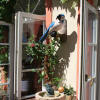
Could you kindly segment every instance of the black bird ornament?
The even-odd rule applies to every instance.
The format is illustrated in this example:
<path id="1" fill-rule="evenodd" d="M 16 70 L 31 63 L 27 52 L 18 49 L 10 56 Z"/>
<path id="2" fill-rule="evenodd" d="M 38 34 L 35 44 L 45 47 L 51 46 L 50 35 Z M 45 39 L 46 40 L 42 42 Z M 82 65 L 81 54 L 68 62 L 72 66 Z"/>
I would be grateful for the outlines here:
<path id="1" fill-rule="evenodd" d="M 49 96 L 54 95 L 54 90 L 50 84 L 46 84 L 45 86 Z"/>

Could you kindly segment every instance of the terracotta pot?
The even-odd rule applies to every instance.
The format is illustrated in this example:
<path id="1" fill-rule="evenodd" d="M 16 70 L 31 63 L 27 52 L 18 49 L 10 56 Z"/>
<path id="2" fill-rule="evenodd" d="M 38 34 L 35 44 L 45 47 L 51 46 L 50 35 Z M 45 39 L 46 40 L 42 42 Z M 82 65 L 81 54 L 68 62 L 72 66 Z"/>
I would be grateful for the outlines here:
<path id="1" fill-rule="evenodd" d="M 74 96 L 68 95 L 70 96 L 66 95 L 66 100 L 72 100 L 72 97 Z"/>
<path id="2" fill-rule="evenodd" d="M 44 96 L 43 98 L 42 94 L 43 96 L 46 92 L 41 91 L 41 92 L 36 93 L 35 98 L 36 96 L 36 100 L 66 100 L 66 96 L 62 93 L 60 93 L 60 96 L 55 97 L 51 96 L 53 97 Z"/>

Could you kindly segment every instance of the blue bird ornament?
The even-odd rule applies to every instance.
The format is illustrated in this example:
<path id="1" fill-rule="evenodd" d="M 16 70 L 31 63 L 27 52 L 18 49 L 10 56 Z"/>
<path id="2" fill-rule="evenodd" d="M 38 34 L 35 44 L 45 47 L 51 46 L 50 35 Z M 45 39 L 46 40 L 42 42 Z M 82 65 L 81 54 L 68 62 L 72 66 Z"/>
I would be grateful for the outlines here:
<path id="1" fill-rule="evenodd" d="M 54 95 L 54 90 L 50 84 L 46 84 L 45 86 L 48 93 L 48 95 Z"/>
<path id="2" fill-rule="evenodd" d="M 65 18 L 64 14 L 60 14 L 56 17 L 56 21 L 51 23 L 47 30 L 46 31 L 41 37 L 39 41 L 41 43 L 46 39 L 48 35 L 51 35 L 52 37 L 56 37 L 57 33 L 62 27 L 64 23 Z"/>

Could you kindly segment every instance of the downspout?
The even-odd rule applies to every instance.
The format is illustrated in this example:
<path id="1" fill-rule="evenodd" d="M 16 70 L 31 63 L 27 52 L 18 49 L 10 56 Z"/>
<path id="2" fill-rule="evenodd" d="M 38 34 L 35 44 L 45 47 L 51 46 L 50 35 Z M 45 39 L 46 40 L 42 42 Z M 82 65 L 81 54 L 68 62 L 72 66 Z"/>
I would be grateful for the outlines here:
<path id="1" fill-rule="evenodd" d="M 77 53 L 77 80 L 76 93 L 76 100 L 81 100 L 81 98 L 82 92 L 81 94 L 82 86 L 82 51 L 83 47 L 82 49 L 83 45 L 83 38 L 82 40 L 83 36 L 83 22 L 84 8 L 84 0 L 80 0 L 80 5 L 78 7 L 78 34 L 77 47 L 78 47 L 77 50 L 78 48 Z"/>

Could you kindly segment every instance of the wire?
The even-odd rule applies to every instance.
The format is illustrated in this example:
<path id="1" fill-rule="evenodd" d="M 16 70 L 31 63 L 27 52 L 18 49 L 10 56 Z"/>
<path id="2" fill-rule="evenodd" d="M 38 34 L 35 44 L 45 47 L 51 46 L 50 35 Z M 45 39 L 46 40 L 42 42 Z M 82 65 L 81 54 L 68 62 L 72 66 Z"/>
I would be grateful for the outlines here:
<path id="1" fill-rule="evenodd" d="M 32 12 L 33 13 L 34 13 L 40 2 L 40 0 L 38 0 L 38 1 L 35 7 Z"/>

